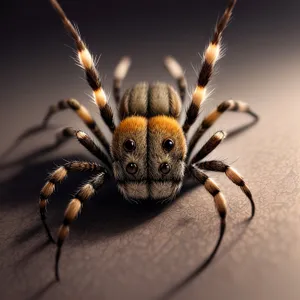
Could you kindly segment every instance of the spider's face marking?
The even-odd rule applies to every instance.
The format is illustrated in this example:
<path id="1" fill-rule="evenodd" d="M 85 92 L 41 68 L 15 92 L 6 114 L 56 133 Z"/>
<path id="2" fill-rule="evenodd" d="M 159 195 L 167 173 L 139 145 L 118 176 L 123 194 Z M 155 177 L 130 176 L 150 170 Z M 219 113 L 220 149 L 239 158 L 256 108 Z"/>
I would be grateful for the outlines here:
<path id="1" fill-rule="evenodd" d="M 147 119 L 143 117 L 133 116 L 122 121 L 115 131 L 112 143 L 112 154 L 115 161 L 114 164 L 114 172 L 118 181 L 140 181 L 147 180 Z"/>
<path id="2" fill-rule="evenodd" d="M 179 123 L 173 118 L 166 116 L 155 116 L 157 117 L 150 118 L 148 122 L 148 172 L 150 180 L 152 181 L 150 191 L 150 197 L 161 201 L 167 198 L 171 199 L 175 197 L 181 187 L 185 169 L 185 165 L 184 161 L 186 156 L 186 141 Z"/>
<path id="3" fill-rule="evenodd" d="M 156 116 L 149 119 L 138 116 L 133 116 L 124 119 L 116 130 L 113 139 L 112 148 L 114 174 L 118 182 L 119 189 L 127 199 L 138 200 L 149 198 L 160 201 L 174 198 L 179 190 L 183 181 L 185 167 L 184 160 L 186 156 L 186 144 L 184 135 L 178 122 L 173 118 L 166 116 Z"/>

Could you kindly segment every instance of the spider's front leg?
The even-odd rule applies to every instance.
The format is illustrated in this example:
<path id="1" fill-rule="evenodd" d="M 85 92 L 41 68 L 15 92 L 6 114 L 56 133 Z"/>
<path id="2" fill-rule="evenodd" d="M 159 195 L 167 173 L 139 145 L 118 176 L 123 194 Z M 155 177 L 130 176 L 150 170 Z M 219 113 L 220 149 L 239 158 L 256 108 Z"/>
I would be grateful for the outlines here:
<path id="1" fill-rule="evenodd" d="M 70 224 L 77 218 L 79 214 L 84 202 L 90 199 L 96 192 L 104 183 L 104 181 L 109 174 L 103 169 L 102 171 L 82 186 L 68 205 L 68 206 L 65 212 L 63 223 L 59 229 L 58 234 L 57 248 L 55 260 L 55 271 L 56 279 L 58 280 L 60 279 L 59 274 L 59 264 L 61 253 L 61 249 L 65 239 L 68 236 Z"/>
<path id="2" fill-rule="evenodd" d="M 97 69 L 95 60 L 85 44 L 82 39 L 78 31 L 67 17 L 64 11 L 57 1 L 58 0 L 50 0 L 50 2 L 58 14 L 64 26 L 67 31 L 72 37 L 75 43 L 77 49 L 78 57 L 78 62 L 81 67 L 85 70 L 86 78 L 89 85 L 92 89 L 95 102 L 99 108 L 101 116 L 111 132 L 114 132 L 115 128 L 113 113 L 112 109 L 108 103 L 105 92 L 103 88 L 101 79 L 99 73 Z"/>
<path id="3" fill-rule="evenodd" d="M 215 149 L 222 141 L 225 137 L 225 133 L 221 131 L 215 133 L 199 151 L 194 157 L 191 161 L 188 166 L 188 170 L 193 177 L 200 183 L 204 186 L 207 191 L 214 197 L 215 204 L 221 220 L 221 228 L 220 237 L 217 245 L 219 245 L 221 241 L 223 234 L 225 230 L 226 222 L 226 215 L 227 211 L 226 206 L 226 202 L 224 197 L 216 183 L 203 172 L 199 169 L 195 162 L 205 157 Z"/>
<path id="4" fill-rule="evenodd" d="M 46 221 L 46 211 L 48 200 L 55 190 L 56 185 L 64 180 L 70 172 L 96 171 L 99 172 L 106 172 L 106 169 L 102 166 L 96 163 L 75 161 L 67 163 L 62 166 L 58 167 L 55 171 L 51 173 L 46 183 L 43 187 L 40 193 L 39 207 L 40 209 L 40 215 L 48 237 L 50 241 L 55 242 L 51 234 L 50 230 Z"/>
<path id="5" fill-rule="evenodd" d="M 177 294 L 179 290 L 183 288 L 195 278 L 203 271 L 205 270 L 214 258 L 220 246 L 223 239 L 226 228 L 226 216 L 227 212 L 226 203 L 224 196 L 215 182 L 210 178 L 195 165 L 190 164 L 187 168 L 187 176 L 191 176 L 195 179 L 202 185 L 204 185 L 205 188 L 210 194 L 214 199 L 215 205 L 219 215 L 220 219 L 220 225 L 219 236 L 217 241 L 213 249 L 203 263 L 194 270 L 178 284 L 165 294 L 161 299 L 173 299 L 173 296 Z"/>
<path id="6" fill-rule="evenodd" d="M 227 210 L 226 201 L 224 196 L 220 190 L 218 186 L 214 180 L 210 178 L 195 165 L 190 165 L 188 169 L 191 174 L 200 184 L 204 185 L 205 189 L 213 196 L 216 208 L 219 214 L 220 220 L 220 233 L 219 238 L 215 247 L 209 258 L 209 261 L 213 258 L 217 251 L 220 245 L 223 238 L 226 227 L 226 220 Z"/>
<path id="7" fill-rule="evenodd" d="M 254 218 L 255 212 L 255 204 L 253 200 L 252 194 L 249 188 L 245 182 L 242 176 L 232 167 L 226 164 L 221 161 L 214 160 L 212 161 L 206 161 L 197 163 L 196 166 L 203 170 L 206 170 L 225 173 L 228 178 L 235 184 L 240 187 L 249 200 L 251 204 L 251 214 L 250 219 Z"/>
<path id="8" fill-rule="evenodd" d="M 192 175 L 197 181 L 203 185 L 204 185 L 205 189 L 213 196 L 217 211 L 218 211 L 220 217 L 221 225 L 225 227 L 227 210 L 226 205 L 226 201 L 224 196 L 221 192 L 218 186 L 213 179 L 210 178 L 195 165 L 190 165 L 189 170 Z"/>
<path id="9" fill-rule="evenodd" d="M 190 166 L 195 166 L 200 169 L 205 170 L 219 172 L 224 172 L 231 181 L 240 187 L 249 200 L 251 205 L 251 215 L 250 219 L 254 217 L 255 211 L 255 204 L 250 190 L 246 184 L 243 178 L 235 169 L 228 165 L 227 165 L 221 161 L 211 161 L 199 162 L 203 159 L 209 154 L 223 141 L 225 137 L 225 132 L 219 131 L 213 135 L 191 160 Z"/>

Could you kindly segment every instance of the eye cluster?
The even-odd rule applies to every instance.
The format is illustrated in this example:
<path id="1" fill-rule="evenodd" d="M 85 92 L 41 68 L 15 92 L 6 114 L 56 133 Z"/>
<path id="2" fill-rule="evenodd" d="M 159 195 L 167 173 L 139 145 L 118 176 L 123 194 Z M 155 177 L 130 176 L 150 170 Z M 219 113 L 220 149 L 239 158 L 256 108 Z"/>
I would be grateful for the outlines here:
<path id="1" fill-rule="evenodd" d="M 132 139 L 127 139 L 123 144 L 123 146 L 124 150 L 128 153 L 134 152 L 136 149 L 136 142 Z M 163 141 L 162 146 L 163 150 L 167 153 L 171 152 L 175 146 L 175 142 L 170 138 L 168 138 Z M 136 174 L 138 170 L 138 167 L 136 163 L 132 162 L 131 162 L 127 164 L 126 169 L 127 173 L 131 174 L 132 175 Z M 159 170 L 162 174 L 166 175 L 167 174 L 171 171 L 171 166 L 167 163 L 165 162 L 160 165 Z"/>
<path id="2" fill-rule="evenodd" d="M 167 153 L 172 151 L 175 145 L 175 142 L 170 138 L 168 138 L 164 140 L 162 144 L 162 147 L 165 152 L 167 152 Z M 159 170 L 162 174 L 166 175 L 167 174 L 171 171 L 171 167 L 167 162 L 161 164 Z"/>
<path id="3" fill-rule="evenodd" d="M 132 139 L 128 139 L 123 143 L 123 147 L 125 151 L 129 153 L 133 152 L 136 148 L 136 144 L 134 140 Z M 127 164 L 126 169 L 127 172 L 132 175 L 136 174 L 138 170 L 138 165 L 137 167 L 136 163 L 131 162 Z"/>

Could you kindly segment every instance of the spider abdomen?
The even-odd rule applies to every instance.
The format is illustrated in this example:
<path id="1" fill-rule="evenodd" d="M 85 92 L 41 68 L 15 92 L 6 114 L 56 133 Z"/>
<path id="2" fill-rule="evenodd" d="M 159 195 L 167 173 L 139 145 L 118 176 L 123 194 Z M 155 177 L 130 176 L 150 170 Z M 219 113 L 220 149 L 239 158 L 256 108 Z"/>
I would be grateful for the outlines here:
<path id="1" fill-rule="evenodd" d="M 133 87 L 129 89 L 125 92 L 120 104 L 120 107 L 119 111 L 121 120 L 129 116 L 136 115 L 143 116 L 148 118 L 159 115 L 165 115 L 170 116 L 177 119 L 179 117 L 181 110 L 181 101 L 177 93 L 172 86 L 168 85 L 169 84 L 159 82 L 151 84 L 145 82 L 137 84 Z"/>

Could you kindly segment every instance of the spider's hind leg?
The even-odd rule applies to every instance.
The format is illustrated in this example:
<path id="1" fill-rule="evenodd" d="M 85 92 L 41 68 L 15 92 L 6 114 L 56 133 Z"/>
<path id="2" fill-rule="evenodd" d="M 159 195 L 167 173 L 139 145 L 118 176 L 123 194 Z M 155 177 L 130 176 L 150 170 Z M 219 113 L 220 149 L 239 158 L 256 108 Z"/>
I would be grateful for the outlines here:
<path id="1" fill-rule="evenodd" d="M 181 100 L 183 102 L 185 98 L 187 87 L 187 82 L 185 77 L 184 72 L 182 68 L 178 62 L 171 56 L 167 56 L 164 61 L 165 68 L 167 69 L 170 74 L 177 82 L 178 87 Z"/>
<path id="2" fill-rule="evenodd" d="M 120 102 L 121 98 L 121 89 L 122 83 L 124 79 L 126 76 L 131 64 L 131 61 L 129 57 L 125 56 L 119 61 L 119 62 L 115 69 L 114 73 L 113 86 L 113 92 L 115 100 L 117 104 Z"/>
<path id="3" fill-rule="evenodd" d="M 186 113 L 186 118 L 183 126 L 183 130 L 186 134 L 197 119 L 202 102 L 205 100 L 207 86 L 211 78 L 213 73 L 214 67 L 221 55 L 221 41 L 222 35 L 231 17 L 233 9 L 236 3 L 236 0 L 229 0 L 227 7 L 221 18 L 219 20 L 215 28 L 215 30 L 210 42 L 204 53 L 204 59 L 198 77 L 197 86 L 193 94 L 191 102 Z"/>

